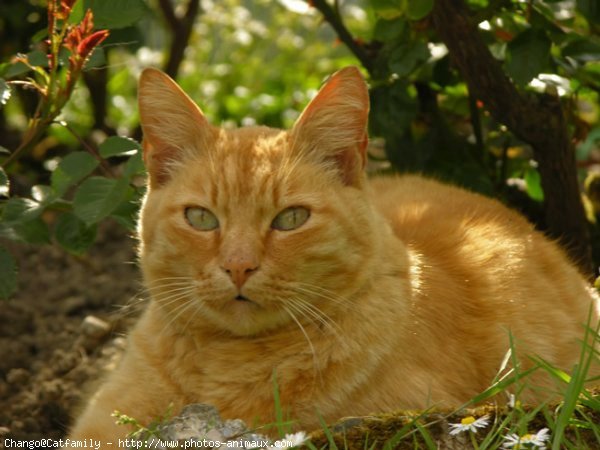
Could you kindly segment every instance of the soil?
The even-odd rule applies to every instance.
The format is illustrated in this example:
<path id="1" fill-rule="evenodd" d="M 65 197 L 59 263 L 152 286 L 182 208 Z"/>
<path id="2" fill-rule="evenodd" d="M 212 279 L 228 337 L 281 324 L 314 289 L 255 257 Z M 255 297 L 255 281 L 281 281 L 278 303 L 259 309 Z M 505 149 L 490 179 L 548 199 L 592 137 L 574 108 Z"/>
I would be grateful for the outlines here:
<path id="1" fill-rule="evenodd" d="M 85 257 L 76 257 L 55 246 L 35 247 L 7 245 L 19 262 L 20 276 L 18 293 L 10 301 L 0 303 L 0 449 L 5 438 L 30 440 L 48 438 L 57 439 L 64 436 L 79 405 L 87 395 L 89 380 L 100 378 L 102 372 L 114 366 L 124 347 L 125 342 L 124 333 L 137 314 L 143 301 L 139 294 L 141 285 L 138 269 L 135 263 L 135 243 L 124 229 L 115 224 L 106 224 L 99 232 L 99 240 Z"/>

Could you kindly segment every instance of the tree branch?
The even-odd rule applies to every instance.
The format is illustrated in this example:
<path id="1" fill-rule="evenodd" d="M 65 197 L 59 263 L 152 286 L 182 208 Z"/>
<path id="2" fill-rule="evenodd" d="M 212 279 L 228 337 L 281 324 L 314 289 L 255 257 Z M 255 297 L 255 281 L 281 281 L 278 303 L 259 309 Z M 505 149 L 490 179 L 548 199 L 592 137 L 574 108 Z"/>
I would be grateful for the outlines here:
<path id="1" fill-rule="evenodd" d="M 167 61 L 164 67 L 164 71 L 173 78 L 176 78 L 182 61 L 183 61 L 185 50 L 188 44 L 196 17 L 200 10 L 200 0 L 189 0 L 184 13 L 179 17 L 176 13 L 170 0 L 159 0 L 159 5 L 163 15 L 172 33 L 172 39 Z"/>
<path id="2" fill-rule="evenodd" d="M 159 6 L 164 17 L 170 29 L 173 30 L 179 27 L 179 21 L 176 15 L 172 4 L 170 0 L 159 0 Z"/>
<path id="3" fill-rule="evenodd" d="M 551 235 L 561 239 L 573 259 L 588 273 L 592 273 L 589 233 L 580 196 L 576 172 L 575 157 L 560 99 L 556 96 L 545 95 L 540 97 L 520 93 L 505 74 L 498 60 L 493 57 L 479 33 L 476 23 L 472 22 L 470 13 L 463 0 L 436 0 L 431 16 L 435 28 L 449 50 L 452 60 L 468 84 L 470 92 L 483 101 L 486 107 L 499 122 L 503 123 L 518 137 L 532 145 L 540 174 L 545 195 L 544 205 L 547 229 Z"/>
<path id="4" fill-rule="evenodd" d="M 373 61 L 365 50 L 354 38 L 346 27 L 337 13 L 329 4 L 326 0 L 312 0 L 311 4 L 318 10 L 321 12 L 326 22 L 328 22 L 336 32 L 339 38 L 350 50 L 357 58 L 369 73 L 371 73 L 373 68 Z"/>

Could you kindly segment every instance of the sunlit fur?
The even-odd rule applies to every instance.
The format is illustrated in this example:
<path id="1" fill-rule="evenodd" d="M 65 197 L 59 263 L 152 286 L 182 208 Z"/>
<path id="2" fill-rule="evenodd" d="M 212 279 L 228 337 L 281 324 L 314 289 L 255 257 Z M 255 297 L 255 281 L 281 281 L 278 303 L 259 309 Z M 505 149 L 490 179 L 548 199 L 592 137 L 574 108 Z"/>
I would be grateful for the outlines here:
<path id="1" fill-rule="evenodd" d="M 329 423 L 343 416 L 431 406 L 458 406 L 486 388 L 496 374 L 509 347 L 511 332 L 525 369 L 530 353 L 568 370 L 577 359 L 592 299 L 585 282 L 558 247 L 535 230 L 525 219 L 493 200 L 413 175 L 367 180 L 364 171 L 368 101 L 366 86 L 356 68 L 347 68 L 334 75 L 303 113 L 291 132 L 259 127 L 225 130 L 210 126 L 200 111 L 170 79 L 154 69 L 143 72 L 140 84 L 140 112 L 145 135 L 145 158 L 150 177 L 139 225 L 141 265 L 151 303 L 131 333 L 125 358 L 88 404 L 70 437 L 111 440 L 128 432 L 127 427 L 116 427 L 110 413 L 116 409 L 146 423 L 172 409 L 175 413 L 184 405 L 196 402 L 215 404 L 225 418 L 241 418 L 250 424 L 271 422 L 274 418 L 273 374 L 278 382 L 284 414 L 299 421 L 297 427 L 308 429 L 317 426 L 319 414 Z M 271 227 L 272 219 L 291 205 L 310 209 L 310 218 L 297 229 L 282 232 Z M 198 231 L 185 220 L 186 207 L 204 206 L 216 215 L 221 226 L 213 231 Z M 239 291 L 223 268 L 227 261 L 252 261 L 258 265 Z M 532 380 L 548 385 L 542 376 Z M 239 293 L 250 301 L 235 300 Z"/>

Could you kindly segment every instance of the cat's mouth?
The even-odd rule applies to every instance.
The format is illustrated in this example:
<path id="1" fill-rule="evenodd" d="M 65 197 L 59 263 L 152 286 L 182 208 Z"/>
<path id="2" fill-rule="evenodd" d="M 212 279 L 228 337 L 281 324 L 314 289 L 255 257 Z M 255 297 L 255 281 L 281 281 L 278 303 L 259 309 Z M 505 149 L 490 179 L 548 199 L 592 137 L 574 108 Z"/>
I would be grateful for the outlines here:
<path id="1" fill-rule="evenodd" d="M 240 294 L 235 297 L 236 302 L 237 301 L 246 302 L 250 302 L 251 300 L 244 296 Z"/>

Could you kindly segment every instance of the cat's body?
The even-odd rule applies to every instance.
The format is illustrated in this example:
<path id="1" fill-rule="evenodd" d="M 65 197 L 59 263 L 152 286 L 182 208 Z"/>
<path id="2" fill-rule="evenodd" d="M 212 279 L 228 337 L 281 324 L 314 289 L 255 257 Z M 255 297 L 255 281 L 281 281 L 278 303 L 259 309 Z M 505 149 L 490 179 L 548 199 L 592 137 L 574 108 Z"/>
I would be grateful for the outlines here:
<path id="1" fill-rule="evenodd" d="M 488 387 L 500 367 L 513 335 L 518 353 L 536 355 L 561 368 L 570 369 L 580 353 L 580 343 L 593 299 L 586 283 L 556 244 L 543 237 L 522 217 L 493 200 L 416 176 L 377 178 L 367 182 L 363 174 L 367 101 L 365 85 L 356 69 L 346 69 L 333 76 L 289 132 L 259 127 L 229 131 L 213 128 L 168 78 L 154 70 L 142 76 L 140 100 L 150 184 L 140 221 L 141 265 L 152 301 L 132 332 L 123 362 L 94 397 L 73 431 L 72 438 L 91 437 L 105 440 L 125 435 L 128 430 L 114 425 L 110 413 L 116 409 L 145 423 L 166 412 L 171 403 L 175 412 L 189 402 L 213 403 L 225 418 L 241 418 L 251 424 L 274 420 L 273 374 L 277 378 L 283 409 L 304 428 L 316 427 L 320 413 L 327 421 L 389 410 L 460 405 Z"/>

